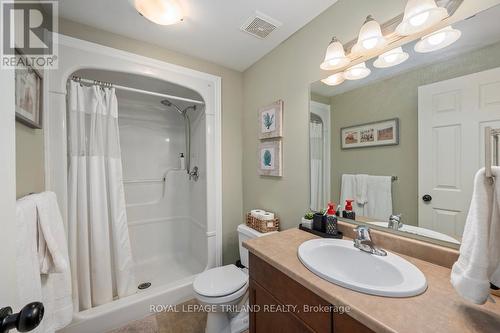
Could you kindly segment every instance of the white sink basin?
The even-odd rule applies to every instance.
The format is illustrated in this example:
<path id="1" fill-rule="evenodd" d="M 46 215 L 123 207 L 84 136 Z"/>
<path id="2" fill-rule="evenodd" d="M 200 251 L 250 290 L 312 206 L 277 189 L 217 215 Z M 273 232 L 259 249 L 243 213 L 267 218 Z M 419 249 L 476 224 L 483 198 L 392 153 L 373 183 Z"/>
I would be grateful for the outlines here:
<path id="1" fill-rule="evenodd" d="M 393 297 L 406 297 L 418 295 L 424 292 L 427 287 L 426 278 L 418 268 L 406 260 L 394 254 L 388 252 L 386 256 L 378 256 L 361 251 L 353 246 L 353 241 L 334 239 L 313 239 L 300 245 L 298 251 L 298 257 L 305 266 L 315 274 L 328 281 L 353 290 L 374 295 Z"/>

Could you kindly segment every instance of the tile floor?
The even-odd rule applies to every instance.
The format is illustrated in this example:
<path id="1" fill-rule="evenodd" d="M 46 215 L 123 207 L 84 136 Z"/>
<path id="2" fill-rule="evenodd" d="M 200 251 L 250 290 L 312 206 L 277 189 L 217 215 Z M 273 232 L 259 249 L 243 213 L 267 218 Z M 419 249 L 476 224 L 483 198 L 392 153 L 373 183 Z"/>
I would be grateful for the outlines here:
<path id="1" fill-rule="evenodd" d="M 133 322 L 121 328 L 114 330 L 108 333 L 203 333 L 205 328 L 207 314 L 203 312 L 162 312 L 149 316 L 144 319 Z M 177 306 L 182 308 L 185 305 L 197 304 L 197 300 L 191 300 Z"/>

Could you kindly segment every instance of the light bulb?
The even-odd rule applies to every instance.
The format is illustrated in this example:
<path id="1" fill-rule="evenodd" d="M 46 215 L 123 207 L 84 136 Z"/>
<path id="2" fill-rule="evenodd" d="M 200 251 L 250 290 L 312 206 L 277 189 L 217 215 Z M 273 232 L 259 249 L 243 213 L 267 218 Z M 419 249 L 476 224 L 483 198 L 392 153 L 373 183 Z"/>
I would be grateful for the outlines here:
<path id="1" fill-rule="evenodd" d="M 330 86 L 333 86 L 338 85 L 344 82 L 345 80 L 343 73 L 337 73 L 332 75 L 331 75 L 325 79 L 321 80 L 324 83 Z"/>
<path id="2" fill-rule="evenodd" d="M 320 66 L 321 69 L 326 70 L 332 70 L 340 68 L 350 63 L 350 59 L 346 57 L 343 45 L 340 43 L 336 37 L 333 37 L 327 49 L 325 56 L 324 61 Z"/>
<path id="3" fill-rule="evenodd" d="M 435 0 L 408 0 L 406 5 L 402 22 L 397 26 L 396 31 L 397 35 L 406 36 L 423 31 L 435 25 L 448 16 L 448 12 L 446 8 L 438 7 Z"/>
<path id="4" fill-rule="evenodd" d="M 428 40 L 429 44 L 433 45 L 437 45 L 443 42 L 446 38 L 446 33 L 442 32 L 439 32 L 428 37 Z"/>
<path id="5" fill-rule="evenodd" d="M 426 53 L 436 51 L 444 48 L 452 44 L 458 40 L 461 36 L 461 32 L 459 30 L 455 29 L 450 26 L 448 26 L 440 30 L 434 32 L 421 38 L 421 40 L 416 44 L 414 48 L 416 52 L 422 53 Z"/>
<path id="6" fill-rule="evenodd" d="M 347 69 L 344 73 L 344 75 L 345 79 L 350 80 L 356 80 L 364 78 L 371 74 L 371 70 L 365 66 L 367 65 L 363 62 L 359 64 L 351 67 Z"/>
<path id="7" fill-rule="evenodd" d="M 376 61 L 375 59 L 374 66 L 377 68 L 385 68 L 395 66 L 402 63 L 408 59 L 409 58 L 409 54 L 403 51 L 402 47 L 398 47 L 396 48 L 391 50 L 380 55 Z"/>
<path id="8" fill-rule="evenodd" d="M 423 13 L 415 15 L 409 19 L 410 24 L 415 27 L 418 27 L 422 25 L 426 22 L 429 17 L 429 12 L 423 12 Z"/>
<path id="9" fill-rule="evenodd" d="M 381 49 L 387 45 L 387 41 L 382 34 L 380 25 L 370 14 L 366 19 L 363 25 L 360 30 L 358 37 L 357 43 L 352 47 L 352 53 L 359 55 L 363 55 L 374 50 Z"/>

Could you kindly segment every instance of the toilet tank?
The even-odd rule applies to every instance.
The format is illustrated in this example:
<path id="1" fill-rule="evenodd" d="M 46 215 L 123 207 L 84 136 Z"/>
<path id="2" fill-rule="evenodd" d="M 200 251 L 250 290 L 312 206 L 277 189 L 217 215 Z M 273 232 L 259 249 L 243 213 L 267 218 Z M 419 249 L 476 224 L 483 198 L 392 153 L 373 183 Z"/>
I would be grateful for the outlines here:
<path id="1" fill-rule="evenodd" d="M 275 232 L 262 233 L 249 227 L 244 224 L 240 224 L 237 228 L 238 233 L 239 245 L 239 249 L 241 264 L 248 268 L 248 250 L 243 247 L 243 241 L 247 240 L 275 233 Z"/>

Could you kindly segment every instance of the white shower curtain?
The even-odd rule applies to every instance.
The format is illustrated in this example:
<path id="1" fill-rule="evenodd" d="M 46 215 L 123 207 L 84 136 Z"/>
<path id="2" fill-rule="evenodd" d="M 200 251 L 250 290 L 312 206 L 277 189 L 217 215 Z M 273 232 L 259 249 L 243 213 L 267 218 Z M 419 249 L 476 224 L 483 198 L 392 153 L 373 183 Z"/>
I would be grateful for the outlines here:
<path id="1" fill-rule="evenodd" d="M 123 297 L 135 292 L 136 283 L 133 271 L 133 263 L 128 230 L 122 174 L 122 169 L 119 137 L 117 100 L 114 89 L 95 86 L 87 87 L 71 80 L 68 104 L 68 141 L 69 165 L 68 194 L 68 233 L 73 289 L 74 311 L 82 311 L 111 301 L 116 297 Z"/>
<path id="2" fill-rule="evenodd" d="M 325 194 L 326 184 L 324 184 L 323 169 L 323 125 L 320 123 L 310 122 L 310 160 L 311 204 L 311 210 L 318 211 L 325 208 L 326 192 Z"/>

